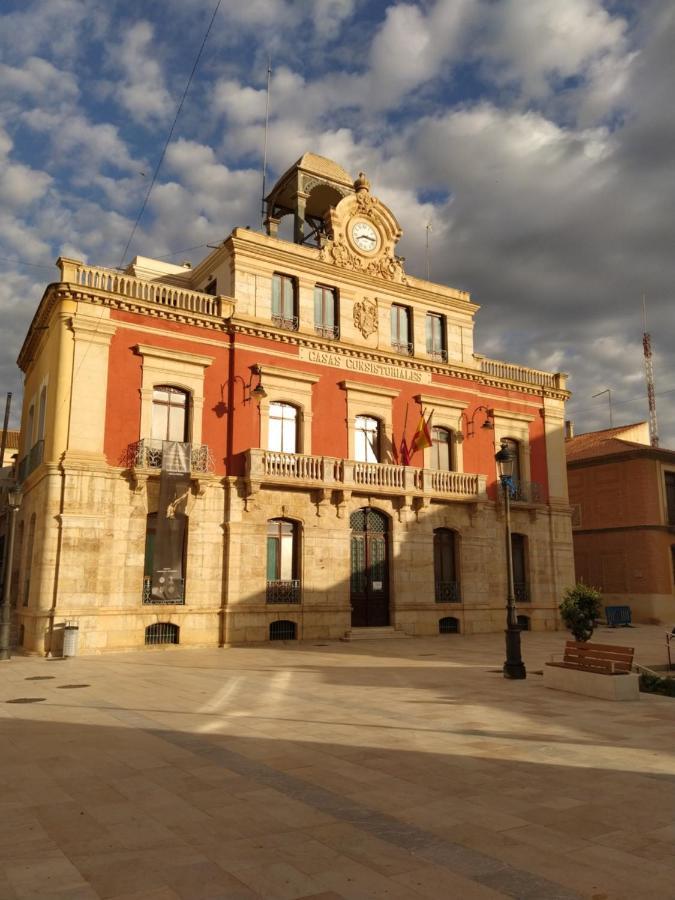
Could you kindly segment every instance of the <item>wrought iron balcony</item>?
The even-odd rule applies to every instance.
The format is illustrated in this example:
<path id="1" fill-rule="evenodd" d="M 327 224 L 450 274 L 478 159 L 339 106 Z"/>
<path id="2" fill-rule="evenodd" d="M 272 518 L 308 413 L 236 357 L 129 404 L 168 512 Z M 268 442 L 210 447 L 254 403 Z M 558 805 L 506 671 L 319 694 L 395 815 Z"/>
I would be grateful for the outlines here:
<path id="1" fill-rule="evenodd" d="M 437 580 L 435 583 L 435 599 L 436 603 L 461 602 L 460 582 L 452 581 L 441 581 Z"/>
<path id="2" fill-rule="evenodd" d="M 39 440 L 33 446 L 23 459 L 19 463 L 17 467 L 17 479 L 19 483 L 23 482 L 43 461 L 44 451 L 44 440 Z"/>
<path id="3" fill-rule="evenodd" d="M 144 576 L 143 580 L 142 597 L 142 601 L 144 605 L 185 605 L 185 583 L 184 579 L 172 579 L 173 596 L 169 598 L 163 597 L 161 598 L 153 597 L 152 592 L 152 580 L 151 576 Z"/>
<path id="4" fill-rule="evenodd" d="M 184 442 L 163 441 L 155 439 L 143 439 L 129 445 L 126 452 L 124 462 L 128 468 L 145 468 L 187 473 L 188 472 L 204 473 L 213 471 L 214 465 L 211 453 L 208 445 L 200 445 Z"/>
<path id="5" fill-rule="evenodd" d="M 266 588 L 266 602 L 269 604 L 300 604 L 300 581 L 297 579 L 290 580 L 268 580 Z"/>
<path id="6" fill-rule="evenodd" d="M 250 493 L 254 493 L 263 485 L 283 485 L 291 487 L 362 492 L 362 493 L 400 496 L 405 495 L 441 499 L 485 499 L 486 476 L 477 474 L 425 469 L 386 463 L 369 463 L 323 456 L 314 456 L 255 449 L 246 452 L 246 479 Z"/>
<path id="7" fill-rule="evenodd" d="M 514 594 L 515 598 L 518 603 L 530 603 L 530 598 L 529 585 L 525 582 L 514 582 Z"/>
<path id="8" fill-rule="evenodd" d="M 446 363 L 448 358 L 446 349 L 438 348 L 427 348 L 427 353 L 430 358 L 442 362 Z"/>
<path id="9" fill-rule="evenodd" d="M 297 331 L 299 326 L 299 320 L 297 316 L 287 317 L 286 316 L 272 315 L 272 320 L 273 324 L 282 329 L 292 331 Z"/>
<path id="10" fill-rule="evenodd" d="M 412 343 L 408 342 L 403 342 L 392 340 L 391 345 L 393 350 L 398 353 L 409 356 L 413 356 L 414 352 L 414 348 Z"/>
<path id="11" fill-rule="evenodd" d="M 337 325 L 330 326 L 315 324 L 314 329 L 316 334 L 328 340 L 336 340 L 339 336 L 339 329 Z"/>
<path id="12" fill-rule="evenodd" d="M 511 491 L 511 502 L 537 503 L 541 503 L 541 485 L 537 482 L 518 482 Z"/>

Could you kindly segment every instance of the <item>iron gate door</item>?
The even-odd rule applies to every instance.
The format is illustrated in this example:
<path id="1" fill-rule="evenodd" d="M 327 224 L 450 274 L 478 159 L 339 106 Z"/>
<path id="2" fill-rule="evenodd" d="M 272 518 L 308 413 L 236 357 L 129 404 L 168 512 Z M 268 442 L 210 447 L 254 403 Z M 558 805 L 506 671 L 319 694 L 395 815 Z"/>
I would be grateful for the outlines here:
<path id="1" fill-rule="evenodd" d="M 351 534 L 351 566 L 350 595 L 353 627 L 384 626 L 389 625 L 388 523 L 386 516 L 376 510 L 365 508 L 356 511 L 350 518 Z"/>

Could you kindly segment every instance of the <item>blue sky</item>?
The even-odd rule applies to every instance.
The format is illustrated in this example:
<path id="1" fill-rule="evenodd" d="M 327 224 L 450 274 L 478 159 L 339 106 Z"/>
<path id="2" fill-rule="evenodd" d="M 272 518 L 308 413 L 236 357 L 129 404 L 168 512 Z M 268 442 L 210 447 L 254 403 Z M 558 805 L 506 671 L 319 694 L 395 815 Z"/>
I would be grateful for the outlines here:
<path id="1" fill-rule="evenodd" d="M 607 398 L 591 395 L 611 387 L 615 425 L 645 419 L 647 414 L 641 347 L 641 295 L 646 292 L 655 353 L 657 398 L 662 444 L 675 448 L 675 347 L 671 297 L 675 288 L 675 107 L 671 98 L 675 75 L 675 9 L 672 3 L 582 0 L 434 0 L 413 4 L 362 0 L 250 0 L 222 2 L 151 197 L 128 254 L 197 260 L 236 225 L 259 226 L 266 62 L 272 56 L 269 182 L 307 150 L 331 157 L 355 174 L 365 169 L 377 194 L 388 204 L 405 230 L 400 246 L 410 273 L 424 275 L 425 225 L 431 221 L 431 279 L 469 290 L 480 305 L 475 348 L 486 355 L 569 373 L 575 397 L 568 408 L 578 431 L 608 426 Z M 215 6 L 215 0 L 147 0 L 137 3 L 96 0 L 5 0 L 0 21 L 0 253 L 4 274 L 0 288 L 0 390 L 21 391 L 16 355 L 44 286 L 57 276 L 52 264 L 60 253 L 103 265 L 118 266 Z"/>

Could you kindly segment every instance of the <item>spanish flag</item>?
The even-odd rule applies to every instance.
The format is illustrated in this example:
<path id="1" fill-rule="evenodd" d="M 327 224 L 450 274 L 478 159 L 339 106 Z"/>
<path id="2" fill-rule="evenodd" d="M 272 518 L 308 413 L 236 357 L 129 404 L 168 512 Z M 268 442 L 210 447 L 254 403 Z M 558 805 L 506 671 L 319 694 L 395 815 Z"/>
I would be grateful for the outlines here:
<path id="1" fill-rule="evenodd" d="M 419 423 L 412 439 L 410 447 L 411 451 L 411 455 L 417 451 L 432 446 L 432 442 L 430 426 L 431 419 L 433 415 L 433 410 L 425 421 L 424 412 L 422 412 Z"/>

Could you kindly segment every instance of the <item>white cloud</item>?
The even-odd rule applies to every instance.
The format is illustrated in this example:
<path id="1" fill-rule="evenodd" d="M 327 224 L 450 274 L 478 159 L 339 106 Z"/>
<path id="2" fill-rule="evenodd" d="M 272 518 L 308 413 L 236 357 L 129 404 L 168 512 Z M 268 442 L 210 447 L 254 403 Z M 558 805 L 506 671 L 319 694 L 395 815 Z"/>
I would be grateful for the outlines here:
<path id="1" fill-rule="evenodd" d="M 154 40 L 154 28 L 148 21 L 140 20 L 129 27 L 119 44 L 110 48 L 110 57 L 123 74 L 123 80 L 114 86 L 113 94 L 122 107 L 127 110 L 136 121 L 148 125 L 166 120 L 175 109 L 176 105 L 165 85 L 163 72 L 157 57 L 157 45 Z"/>
<path id="2" fill-rule="evenodd" d="M 58 68 L 45 59 L 33 56 L 28 58 L 22 66 L 14 67 L 0 63 L 0 83 L 3 93 L 7 96 L 16 95 L 54 102 L 64 99 L 72 99 L 78 95 L 79 89 L 75 78 L 72 73 Z"/>

